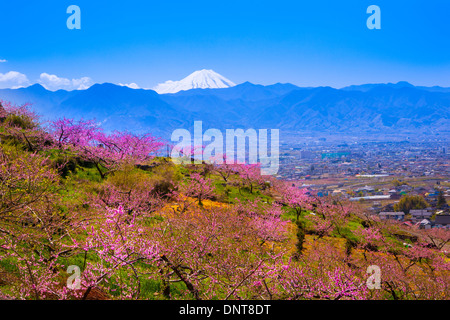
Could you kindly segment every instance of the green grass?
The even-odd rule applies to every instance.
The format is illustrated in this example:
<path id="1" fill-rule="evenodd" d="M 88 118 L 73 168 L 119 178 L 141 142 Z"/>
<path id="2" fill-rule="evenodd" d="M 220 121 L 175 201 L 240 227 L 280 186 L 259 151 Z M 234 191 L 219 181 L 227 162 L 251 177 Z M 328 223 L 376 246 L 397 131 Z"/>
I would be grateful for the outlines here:
<path id="1" fill-rule="evenodd" d="M 0 269 L 6 272 L 11 273 L 17 273 L 19 270 L 17 266 L 17 262 L 16 259 L 8 258 L 0 260 Z"/>

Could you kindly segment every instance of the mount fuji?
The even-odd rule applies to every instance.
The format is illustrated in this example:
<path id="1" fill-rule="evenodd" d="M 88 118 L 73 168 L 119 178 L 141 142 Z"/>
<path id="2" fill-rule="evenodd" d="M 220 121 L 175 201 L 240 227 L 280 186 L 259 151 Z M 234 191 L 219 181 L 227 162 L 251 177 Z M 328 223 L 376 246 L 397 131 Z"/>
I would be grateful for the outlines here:
<path id="1" fill-rule="evenodd" d="M 172 93 L 176 93 L 180 91 L 184 91 L 194 89 L 208 89 L 227 88 L 235 86 L 236 84 L 221 75 L 217 73 L 212 70 L 203 69 L 203 70 L 196 71 L 191 74 L 185 78 L 179 81 L 172 81 L 170 80 L 160 84 L 151 89 L 160 94 Z"/>

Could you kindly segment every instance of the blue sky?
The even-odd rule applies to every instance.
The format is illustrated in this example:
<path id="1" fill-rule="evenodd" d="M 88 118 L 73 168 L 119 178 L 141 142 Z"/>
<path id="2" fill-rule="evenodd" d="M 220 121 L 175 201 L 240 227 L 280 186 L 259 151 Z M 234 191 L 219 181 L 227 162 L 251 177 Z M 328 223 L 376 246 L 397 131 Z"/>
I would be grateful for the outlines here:
<path id="1" fill-rule="evenodd" d="M 238 84 L 247 81 L 266 85 L 281 82 L 288 82 L 301 86 L 330 86 L 339 88 L 351 84 L 408 81 L 416 85 L 430 85 L 450 86 L 450 0 L 417 1 L 392 0 L 308 1 L 265 0 L 189 1 L 91 1 L 76 0 L 66 1 L 45 1 L 1 1 L 0 6 L 0 62 L 0 83 L 0 87 L 14 86 L 46 81 L 57 86 L 74 87 L 104 82 L 121 83 L 137 83 L 140 87 L 149 88 L 167 80 L 178 80 L 199 69 L 212 69 Z M 81 8 L 81 30 L 70 30 L 66 28 L 67 7 L 73 4 Z M 381 30 L 370 30 L 366 27 L 367 7 L 374 4 L 381 8 Z"/>

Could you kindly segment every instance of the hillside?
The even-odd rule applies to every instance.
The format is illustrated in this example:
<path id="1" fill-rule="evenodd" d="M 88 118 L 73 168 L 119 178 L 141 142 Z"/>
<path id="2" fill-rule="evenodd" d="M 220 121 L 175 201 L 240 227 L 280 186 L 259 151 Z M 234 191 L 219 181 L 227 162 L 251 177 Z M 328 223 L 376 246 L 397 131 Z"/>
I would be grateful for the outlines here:
<path id="1" fill-rule="evenodd" d="M 442 230 L 416 230 L 413 234 L 398 223 L 381 221 L 361 214 L 359 206 L 330 198 L 323 198 L 270 177 L 260 175 L 259 166 L 212 163 L 175 165 L 170 159 L 153 156 L 161 145 L 154 136 L 104 132 L 93 122 L 62 119 L 44 126 L 28 108 L 6 104 L 0 109 L 0 163 L 0 299 L 327 299 L 450 299 L 450 256 L 444 247 L 450 240 L 449 232 Z M 377 267 L 382 276 L 367 286 L 367 279 Z"/>

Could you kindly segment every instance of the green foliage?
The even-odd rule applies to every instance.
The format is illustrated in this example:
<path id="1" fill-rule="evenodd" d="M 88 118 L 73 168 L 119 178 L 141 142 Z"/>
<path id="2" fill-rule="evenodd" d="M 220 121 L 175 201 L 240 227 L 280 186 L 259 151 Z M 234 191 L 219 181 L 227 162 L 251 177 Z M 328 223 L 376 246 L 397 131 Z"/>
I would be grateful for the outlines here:
<path id="1" fill-rule="evenodd" d="M 72 175 L 69 171 L 69 176 L 71 175 L 75 180 L 82 181 L 100 182 L 103 180 L 98 172 L 98 170 L 93 167 L 91 167 L 77 166 L 75 170 Z"/>
<path id="2" fill-rule="evenodd" d="M 44 154 L 48 156 L 52 162 L 54 168 L 58 170 L 62 178 L 66 178 L 70 173 L 75 173 L 77 169 L 81 166 L 82 162 L 80 160 L 76 155 L 65 152 L 58 149 L 52 149 L 44 152 Z"/>
<path id="3" fill-rule="evenodd" d="M 35 152 L 41 150 L 50 144 L 46 133 L 41 128 L 31 113 L 28 114 L 23 111 L 16 111 L 8 114 L 4 118 L 0 119 L 0 143 L 3 145 L 11 145 L 25 151 Z"/>
<path id="4" fill-rule="evenodd" d="M 408 185 L 408 183 L 401 181 L 397 179 L 394 179 L 392 182 L 392 183 L 394 187 L 398 187 L 404 185 Z"/>
<path id="5" fill-rule="evenodd" d="M 410 210 L 415 209 L 424 209 L 428 207 L 429 205 L 426 201 L 422 196 L 403 196 L 398 203 L 394 205 L 394 211 L 398 212 L 402 211 L 406 214 L 408 214 Z"/>
<path id="6" fill-rule="evenodd" d="M 31 118 L 25 115 L 9 114 L 5 119 L 3 123 L 5 126 L 22 128 L 23 129 L 34 129 L 38 126 L 37 125 Z"/>
<path id="7" fill-rule="evenodd" d="M 181 180 L 183 175 L 178 168 L 171 163 L 165 163 L 156 167 L 152 170 L 153 190 L 153 195 L 159 195 L 163 197 L 168 197 L 172 190 L 175 188 L 176 182 Z"/>
<path id="8" fill-rule="evenodd" d="M 345 251 L 347 256 L 350 256 L 353 250 L 353 249 L 357 247 L 358 242 L 351 238 L 346 238 L 345 245 Z"/>
<path id="9" fill-rule="evenodd" d="M 304 222 L 300 219 L 299 218 L 296 222 L 297 230 L 296 236 L 297 240 L 296 245 L 296 255 L 293 257 L 297 258 L 301 255 L 304 248 L 304 244 L 306 233 L 306 227 Z"/>
<path id="10" fill-rule="evenodd" d="M 343 238 L 352 242 L 353 243 L 357 243 L 358 241 L 358 237 L 353 234 L 349 227 L 341 227 L 343 228 L 339 228 L 339 230 L 335 230 L 330 234 L 333 235 L 333 236 Z"/>
<path id="11" fill-rule="evenodd" d="M 122 190 L 129 190 L 133 189 L 137 187 L 141 184 L 151 179 L 150 178 L 149 175 L 142 171 L 132 166 L 126 166 L 121 171 L 117 171 L 110 175 L 107 179 L 108 182 Z"/>
<path id="12" fill-rule="evenodd" d="M 440 190 L 438 194 L 437 201 L 437 207 L 440 208 L 441 208 L 447 205 L 447 203 L 442 190 Z"/>

